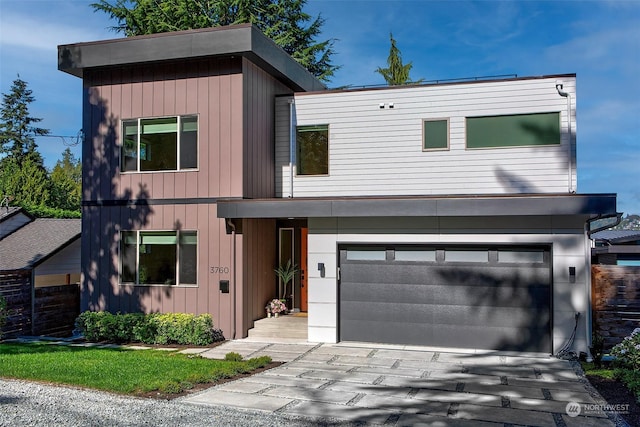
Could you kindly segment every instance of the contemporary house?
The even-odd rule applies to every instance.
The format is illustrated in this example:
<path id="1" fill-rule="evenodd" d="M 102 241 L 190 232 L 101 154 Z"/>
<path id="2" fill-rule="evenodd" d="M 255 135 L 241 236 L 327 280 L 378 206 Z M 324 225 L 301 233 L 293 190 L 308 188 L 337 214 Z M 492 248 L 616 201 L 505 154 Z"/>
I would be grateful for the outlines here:
<path id="1" fill-rule="evenodd" d="M 59 46 L 59 69 L 83 79 L 83 169 L 82 308 L 90 310 L 210 313 L 227 338 L 241 338 L 264 313 L 265 303 L 276 295 L 275 267 L 291 259 L 301 270 L 288 291 L 294 311 L 308 312 L 308 340 L 315 342 L 359 341 L 464 348 L 552 353 L 563 347 L 577 324 L 574 349 L 586 350 L 590 333 L 590 244 L 585 232 L 591 219 L 616 214 L 616 195 L 576 193 L 576 77 L 571 74 L 525 78 L 483 79 L 409 86 L 330 91 L 251 25 L 243 25 Z"/>

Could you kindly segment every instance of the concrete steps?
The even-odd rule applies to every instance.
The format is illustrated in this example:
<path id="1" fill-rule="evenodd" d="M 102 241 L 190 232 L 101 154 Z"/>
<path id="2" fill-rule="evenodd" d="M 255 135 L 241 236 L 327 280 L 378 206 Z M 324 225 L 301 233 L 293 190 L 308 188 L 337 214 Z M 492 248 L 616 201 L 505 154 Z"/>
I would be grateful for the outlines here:
<path id="1" fill-rule="evenodd" d="M 281 338 L 303 340 L 307 340 L 308 335 L 307 330 L 307 317 L 298 315 L 283 315 L 276 318 L 274 317 L 261 319 L 254 322 L 254 327 L 248 331 L 248 337 L 253 339 L 258 338 Z"/>

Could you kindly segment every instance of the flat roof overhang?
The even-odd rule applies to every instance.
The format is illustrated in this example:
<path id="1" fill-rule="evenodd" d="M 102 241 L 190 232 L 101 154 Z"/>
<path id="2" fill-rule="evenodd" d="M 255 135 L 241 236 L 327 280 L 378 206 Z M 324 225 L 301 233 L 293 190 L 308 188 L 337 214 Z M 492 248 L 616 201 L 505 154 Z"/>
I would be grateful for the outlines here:
<path id="1" fill-rule="evenodd" d="M 451 196 L 363 197 L 318 198 L 231 199 L 218 199 L 217 204 L 217 218 L 297 218 L 320 217 L 430 217 L 475 216 L 528 216 L 551 215 L 604 215 L 616 213 L 616 194 L 538 194 L 536 195 L 485 195 Z"/>
<path id="2" fill-rule="evenodd" d="M 63 45 L 58 46 L 58 70 L 82 78 L 85 69 L 128 66 L 140 64 L 224 56 L 244 56 L 278 78 L 288 83 L 297 91 L 319 91 L 327 89 L 320 81 L 253 25 L 247 24 L 173 32 Z"/>
<path id="3" fill-rule="evenodd" d="M 609 246 L 598 247 L 592 248 L 592 255 L 609 254 L 635 254 L 640 255 L 640 246 L 636 245 L 613 245 Z"/>

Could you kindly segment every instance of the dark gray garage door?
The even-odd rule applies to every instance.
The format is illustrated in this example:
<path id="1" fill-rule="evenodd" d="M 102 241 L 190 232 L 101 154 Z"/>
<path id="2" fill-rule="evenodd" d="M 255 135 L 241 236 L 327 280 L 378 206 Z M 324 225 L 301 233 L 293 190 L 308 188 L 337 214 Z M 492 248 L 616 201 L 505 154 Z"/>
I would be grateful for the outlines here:
<path id="1" fill-rule="evenodd" d="M 340 340 L 518 351 L 551 352 L 551 281 L 550 252 L 548 247 L 434 247 L 398 246 L 340 246 L 339 318 Z"/>

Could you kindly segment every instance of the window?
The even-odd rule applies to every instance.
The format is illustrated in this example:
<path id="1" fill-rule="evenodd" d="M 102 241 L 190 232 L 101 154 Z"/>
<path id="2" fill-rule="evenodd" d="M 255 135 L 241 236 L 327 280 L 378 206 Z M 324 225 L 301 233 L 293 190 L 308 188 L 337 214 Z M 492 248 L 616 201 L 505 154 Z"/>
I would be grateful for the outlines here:
<path id="1" fill-rule="evenodd" d="M 120 283 L 143 285 L 197 285 L 197 231 L 122 231 L 121 235 L 120 252 Z"/>
<path id="2" fill-rule="evenodd" d="M 504 250 L 500 249 L 498 252 L 498 263 L 544 263 L 544 252 L 542 249 L 538 250 L 518 250 L 514 249 Z"/>
<path id="3" fill-rule="evenodd" d="M 442 150 L 447 150 L 449 147 L 449 123 L 448 119 L 440 119 L 436 120 L 425 120 L 423 123 L 423 151 Z"/>
<path id="4" fill-rule="evenodd" d="M 297 175 L 328 175 L 328 125 L 320 125 L 318 126 L 301 126 L 297 128 L 296 137 L 296 143 Z"/>
<path id="5" fill-rule="evenodd" d="M 464 262 L 471 263 L 478 262 L 485 263 L 489 262 L 489 252 L 486 250 L 482 250 L 446 249 L 445 252 L 445 260 L 448 262 Z"/>
<path id="6" fill-rule="evenodd" d="M 473 149 L 482 148 L 498 148 L 524 146 L 560 145 L 560 112 L 546 113 L 479 117 L 466 117 L 466 138 L 467 148 Z"/>
<path id="7" fill-rule="evenodd" d="M 173 117 L 124 120 L 122 124 L 122 162 L 121 167 L 123 172 L 154 171 L 171 171 L 197 168 L 197 138 L 198 118 L 194 115 Z"/>

